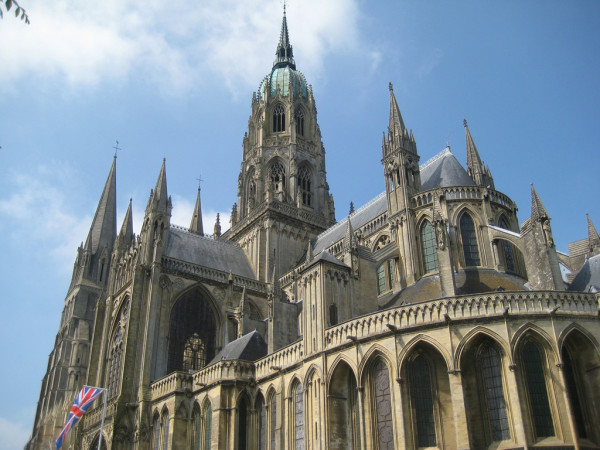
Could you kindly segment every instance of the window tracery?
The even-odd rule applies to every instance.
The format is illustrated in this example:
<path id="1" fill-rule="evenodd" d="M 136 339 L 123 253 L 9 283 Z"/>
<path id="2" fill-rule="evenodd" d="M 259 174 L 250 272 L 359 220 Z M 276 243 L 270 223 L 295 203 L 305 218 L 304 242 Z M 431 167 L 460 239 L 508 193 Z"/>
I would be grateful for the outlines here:
<path id="1" fill-rule="evenodd" d="M 107 372 L 106 379 L 109 396 L 111 398 L 115 397 L 120 391 L 122 369 L 124 361 L 123 362 L 124 346 L 124 338 L 127 327 L 129 315 L 129 299 L 127 298 L 123 303 L 118 318 L 116 322 L 116 326 L 110 348 L 108 369 Z"/>
<path id="2" fill-rule="evenodd" d="M 437 443 L 434 415 L 432 380 L 431 368 L 429 362 L 424 355 L 420 354 L 410 364 L 409 370 L 410 380 L 410 393 L 415 415 L 417 432 L 416 439 L 418 447 L 435 447 Z"/>
<path id="3" fill-rule="evenodd" d="M 302 385 L 299 381 L 295 387 L 294 391 L 293 404 L 294 430 L 293 437 L 295 446 L 295 450 L 304 450 L 304 411 L 303 392 Z"/>
<path id="4" fill-rule="evenodd" d="M 273 111 L 273 132 L 277 133 L 278 132 L 285 132 L 285 111 L 282 105 L 278 104 Z"/>
<path id="5" fill-rule="evenodd" d="M 310 170 L 306 167 L 302 167 L 298 174 L 298 178 L 299 188 L 302 205 L 307 206 L 312 206 L 311 178 L 311 174 Z"/>
<path id="6" fill-rule="evenodd" d="M 299 136 L 304 136 L 304 114 L 303 109 L 299 108 L 295 111 L 296 133 Z"/>
<path id="7" fill-rule="evenodd" d="M 285 176 L 285 170 L 281 162 L 277 161 L 270 166 L 269 173 L 271 182 L 275 192 L 280 192 L 284 190 L 286 181 Z"/>
<path id="8" fill-rule="evenodd" d="M 438 263 L 435 234 L 432 224 L 427 219 L 422 223 L 420 235 L 421 235 L 421 244 L 423 260 L 424 274 L 438 270 Z"/>
<path id="9" fill-rule="evenodd" d="M 477 239 L 473 220 L 469 214 L 465 212 L 462 215 L 460 219 L 460 227 L 462 242 L 465 264 L 466 267 L 473 266 L 478 266 L 481 264 L 478 249 Z"/>
<path id="10" fill-rule="evenodd" d="M 391 396 L 388 367 L 383 360 L 379 359 L 372 368 L 372 393 L 374 402 L 372 402 L 373 415 L 375 420 L 377 434 L 376 437 L 377 449 L 382 450 L 394 449 L 392 408 L 391 403 Z"/>
<path id="11" fill-rule="evenodd" d="M 535 342 L 530 340 L 523 346 L 522 353 L 522 359 L 524 375 L 528 392 L 530 409 L 534 424 L 536 438 L 552 436 L 555 434 L 546 383 L 546 379 L 542 353 Z"/>

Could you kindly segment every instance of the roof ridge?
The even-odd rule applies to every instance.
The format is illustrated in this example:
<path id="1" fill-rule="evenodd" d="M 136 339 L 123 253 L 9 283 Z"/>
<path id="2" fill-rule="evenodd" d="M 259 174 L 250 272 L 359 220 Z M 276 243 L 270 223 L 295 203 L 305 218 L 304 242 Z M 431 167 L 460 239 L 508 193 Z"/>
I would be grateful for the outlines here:
<path id="1" fill-rule="evenodd" d="M 382 197 L 386 195 L 386 191 L 384 191 L 372 199 L 368 202 L 357 209 L 351 214 L 346 216 L 342 219 L 320 234 L 316 238 L 317 241 L 328 234 L 333 230 L 338 228 L 340 226 L 347 223 L 347 221 L 350 217 L 357 216 L 361 212 L 366 209 Z"/>
<path id="2" fill-rule="evenodd" d="M 446 147 L 446 148 L 435 155 L 419 167 L 420 171 L 424 170 L 426 168 L 431 165 L 435 162 L 447 155 L 454 155 L 451 151 L 449 146 Z"/>
<path id="3" fill-rule="evenodd" d="M 217 243 L 236 247 L 241 248 L 237 243 L 227 240 L 216 239 L 210 235 L 200 235 L 189 230 L 189 228 L 180 225 L 174 224 L 170 224 L 170 229 L 174 230 L 188 234 L 196 238 L 205 240 Z"/>

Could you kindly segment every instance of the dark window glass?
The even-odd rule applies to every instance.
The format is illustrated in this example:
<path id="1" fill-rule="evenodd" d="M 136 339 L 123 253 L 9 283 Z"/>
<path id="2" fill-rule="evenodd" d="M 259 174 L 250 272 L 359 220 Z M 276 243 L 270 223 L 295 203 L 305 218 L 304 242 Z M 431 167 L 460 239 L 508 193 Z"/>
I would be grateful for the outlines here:
<path id="1" fill-rule="evenodd" d="M 192 445 L 194 450 L 201 450 L 201 445 L 202 441 L 201 436 L 202 436 L 201 431 L 201 425 L 202 427 L 201 419 L 201 415 L 199 410 L 194 410 L 193 423 L 194 428 L 193 433 L 193 441 Z"/>
<path id="2" fill-rule="evenodd" d="M 273 111 L 273 132 L 281 132 L 285 131 L 285 113 L 284 109 L 282 105 L 277 105 Z"/>
<path id="3" fill-rule="evenodd" d="M 194 290 L 185 295 L 177 302 L 172 311 L 171 315 L 169 339 L 168 373 L 178 370 L 197 370 L 205 366 L 215 356 L 215 341 L 217 333 L 214 315 L 207 299 L 203 295 L 199 290 Z"/>
<path id="4" fill-rule="evenodd" d="M 153 446 L 153 450 L 159 450 L 160 443 L 161 429 L 160 419 L 157 415 L 154 420 Z"/>
<path id="5" fill-rule="evenodd" d="M 282 191 L 285 187 L 285 171 L 281 163 L 275 162 L 270 168 L 270 176 L 271 182 L 275 191 L 278 192 Z"/>
<path id="6" fill-rule="evenodd" d="M 304 115 L 302 109 L 297 109 L 295 112 L 296 132 L 297 136 L 304 136 Z"/>
<path id="7" fill-rule="evenodd" d="M 377 425 L 377 433 L 378 449 L 383 450 L 394 449 L 392 413 L 390 391 L 389 374 L 387 366 L 383 361 L 379 360 L 375 365 L 373 370 L 376 415 Z"/>
<path id="8" fill-rule="evenodd" d="M 438 270 L 438 262 L 436 248 L 434 229 L 430 222 L 426 220 L 421 227 L 421 241 L 425 273 L 426 273 Z"/>
<path id="9" fill-rule="evenodd" d="M 212 408 L 210 404 L 205 408 L 204 415 L 204 450 L 212 449 L 211 448 L 212 424 Z"/>
<path id="10" fill-rule="evenodd" d="M 565 377 L 570 404 L 574 416 L 577 433 L 580 438 L 587 438 L 587 435 L 583 413 L 575 370 L 571 357 L 570 352 L 565 348 L 562 353 L 562 357 L 564 365 L 563 370 Z"/>
<path id="11" fill-rule="evenodd" d="M 504 255 L 506 270 L 511 272 L 515 272 L 515 266 L 514 255 L 512 247 L 512 244 L 505 240 L 501 240 Z M 500 219 L 499 224 L 500 227 L 505 229 L 510 230 L 510 229 L 506 220 L 503 215 Z"/>
<path id="12" fill-rule="evenodd" d="M 463 246 L 463 250 L 465 259 L 465 266 L 480 266 L 480 260 L 474 223 L 470 215 L 465 213 L 461 216 L 460 223 L 460 227 Z"/>
<path id="13" fill-rule="evenodd" d="M 164 414 L 163 417 L 163 431 L 162 444 L 163 450 L 168 450 L 169 446 L 169 419 L 168 414 Z"/>
<path id="14" fill-rule="evenodd" d="M 386 283 L 385 270 L 385 266 L 383 263 L 382 265 L 378 267 L 377 271 L 378 287 L 378 294 L 380 294 L 386 291 Z"/>
<path id="15" fill-rule="evenodd" d="M 306 206 L 312 206 L 311 181 L 311 174 L 308 168 L 304 167 L 300 169 L 298 176 L 300 192 L 302 204 Z"/>
<path id="16" fill-rule="evenodd" d="M 270 432 L 271 450 L 275 450 L 276 446 L 276 418 L 277 414 L 276 395 L 272 394 L 270 402 L 270 409 L 269 413 L 270 417 Z"/>
<path id="17" fill-rule="evenodd" d="M 266 409 L 264 405 L 264 401 L 262 395 L 259 395 L 257 402 L 257 406 L 256 408 L 258 413 L 259 427 L 259 431 L 258 436 L 259 440 L 259 444 L 258 446 L 259 450 L 266 450 Z"/>
<path id="18" fill-rule="evenodd" d="M 431 447 L 436 446 L 436 433 L 434 420 L 433 399 L 433 395 L 431 383 L 431 371 L 429 363 L 423 355 L 420 355 L 410 363 L 409 372 L 411 397 L 415 413 L 417 433 L 417 443 L 419 447 Z"/>
<path id="19" fill-rule="evenodd" d="M 335 304 L 331 304 L 329 308 L 330 324 L 332 326 L 337 324 L 338 322 L 337 306 Z"/>
<path id="20" fill-rule="evenodd" d="M 529 340 L 524 346 L 522 356 L 531 409 L 534 421 L 536 436 L 541 437 L 554 436 L 554 431 L 545 379 L 544 369 L 540 352 L 536 344 Z"/>
<path id="21" fill-rule="evenodd" d="M 389 289 L 392 289 L 394 284 L 394 261 L 395 260 L 391 259 L 387 261 L 387 268 L 388 274 L 387 272 L 388 278 L 388 285 Z"/>
<path id="22" fill-rule="evenodd" d="M 246 450 L 247 423 L 247 408 L 245 399 L 241 399 L 241 400 L 238 406 L 238 449 L 242 450 Z"/>
<path id="23" fill-rule="evenodd" d="M 510 435 L 503 389 L 501 371 L 501 360 L 498 351 L 492 346 L 486 345 L 479 355 L 478 365 L 481 371 L 486 399 L 493 440 L 498 441 L 509 439 Z"/>
<path id="24" fill-rule="evenodd" d="M 298 382 L 295 389 L 294 407 L 294 411 L 295 421 L 294 425 L 295 431 L 295 450 L 304 450 L 304 412 L 303 397 L 302 384 Z"/>

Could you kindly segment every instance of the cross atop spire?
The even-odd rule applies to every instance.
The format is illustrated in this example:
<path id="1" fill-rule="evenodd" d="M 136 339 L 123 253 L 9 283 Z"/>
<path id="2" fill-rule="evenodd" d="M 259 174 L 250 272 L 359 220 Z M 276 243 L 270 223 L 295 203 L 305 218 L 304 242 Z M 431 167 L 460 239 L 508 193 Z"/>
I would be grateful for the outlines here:
<path id="1" fill-rule="evenodd" d="M 280 35 L 280 39 L 277 47 L 276 54 L 276 58 L 274 62 L 274 67 L 283 67 L 288 66 L 292 68 L 292 69 L 296 69 L 295 63 L 293 57 L 293 50 L 292 46 L 290 42 L 288 29 L 286 15 L 286 8 L 284 3 L 284 6 L 282 24 Z"/>

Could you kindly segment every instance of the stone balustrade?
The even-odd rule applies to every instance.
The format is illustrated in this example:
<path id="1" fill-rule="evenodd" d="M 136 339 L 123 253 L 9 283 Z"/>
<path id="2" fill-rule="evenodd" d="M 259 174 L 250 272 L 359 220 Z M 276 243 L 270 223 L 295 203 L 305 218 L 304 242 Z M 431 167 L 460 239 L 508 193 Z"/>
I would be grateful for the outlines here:
<path id="1" fill-rule="evenodd" d="M 254 365 L 252 362 L 240 360 L 223 360 L 206 367 L 199 371 L 193 374 L 193 386 L 195 390 L 199 386 L 206 385 L 208 386 L 215 383 L 228 380 L 245 380 L 250 381 L 255 378 L 255 370 Z"/>
<path id="2" fill-rule="evenodd" d="M 294 364 L 302 359 L 304 354 L 303 342 L 301 339 L 255 362 L 256 370 L 256 378 L 260 379 L 273 373 L 274 369 L 272 368 L 284 368 Z"/>
<path id="3" fill-rule="evenodd" d="M 156 381 L 151 384 L 151 397 L 152 401 L 156 400 L 169 395 L 175 392 L 184 392 L 187 388 L 191 390 L 192 388 L 192 375 L 187 372 L 177 371 L 179 372 L 174 372 Z"/>

